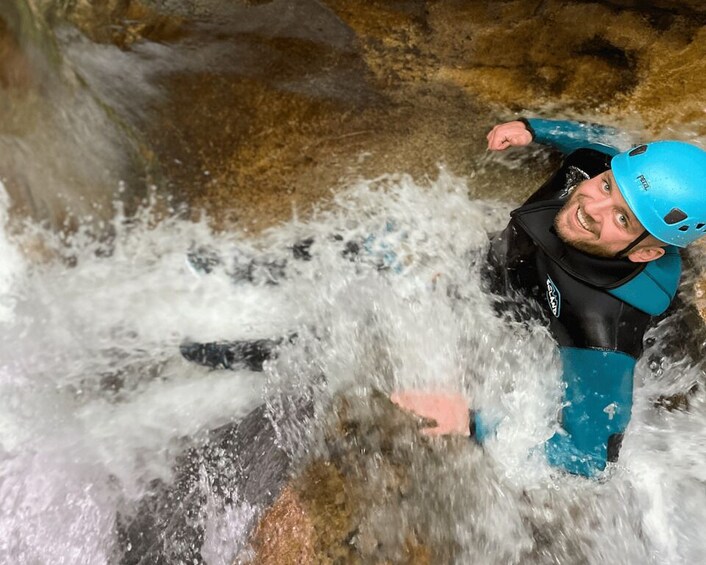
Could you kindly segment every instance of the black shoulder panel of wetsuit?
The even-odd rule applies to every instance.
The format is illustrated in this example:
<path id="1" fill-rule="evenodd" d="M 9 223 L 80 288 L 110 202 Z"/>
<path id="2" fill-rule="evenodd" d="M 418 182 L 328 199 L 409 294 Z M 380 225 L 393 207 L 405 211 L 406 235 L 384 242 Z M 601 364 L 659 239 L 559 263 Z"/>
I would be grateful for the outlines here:
<path id="1" fill-rule="evenodd" d="M 532 295 L 538 286 L 535 255 L 537 249 L 535 244 L 526 232 L 516 226 L 514 222 L 510 222 L 504 230 L 492 237 L 487 260 L 488 269 L 487 269 L 490 291 L 496 294 L 506 295 L 511 289 L 521 290 L 528 294 Z"/>
<path id="2" fill-rule="evenodd" d="M 651 320 L 651 316 L 631 306 L 600 288 L 591 286 L 575 278 L 565 271 L 562 267 L 541 252 L 537 254 L 538 275 L 546 293 L 545 303 L 550 321 L 550 330 L 560 346 L 586 349 L 591 348 L 623 352 L 637 359 L 642 352 L 644 334 Z"/>
<path id="3" fill-rule="evenodd" d="M 611 156 L 594 149 L 585 148 L 574 151 L 565 158 L 560 168 L 536 191 L 531 195 L 523 205 L 546 200 L 564 199 L 575 184 L 587 178 L 591 178 L 602 173 L 610 168 Z"/>

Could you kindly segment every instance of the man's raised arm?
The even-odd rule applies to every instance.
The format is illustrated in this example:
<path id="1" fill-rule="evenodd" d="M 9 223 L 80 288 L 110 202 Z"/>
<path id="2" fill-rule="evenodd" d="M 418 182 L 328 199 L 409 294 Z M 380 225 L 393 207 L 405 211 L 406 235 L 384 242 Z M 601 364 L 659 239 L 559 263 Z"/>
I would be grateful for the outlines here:
<path id="1" fill-rule="evenodd" d="M 580 148 L 592 148 L 612 155 L 617 154 L 618 150 L 613 144 L 618 131 L 614 128 L 597 124 L 563 120 L 550 120 L 537 118 L 520 119 L 497 125 L 487 134 L 488 150 L 499 151 L 515 146 L 525 146 L 532 142 L 552 146 L 564 154 L 568 154 Z"/>

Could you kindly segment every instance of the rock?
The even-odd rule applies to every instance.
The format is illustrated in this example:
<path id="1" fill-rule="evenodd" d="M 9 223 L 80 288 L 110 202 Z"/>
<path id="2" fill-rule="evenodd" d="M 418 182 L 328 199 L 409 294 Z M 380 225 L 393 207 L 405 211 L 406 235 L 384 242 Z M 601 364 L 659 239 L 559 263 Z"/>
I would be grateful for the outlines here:
<path id="1" fill-rule="evenodd" d="M 198 209 L 204 209 L 221 225 L 238 225 L 253 230 L 290 218 L 293 210 L 305 212 L 330 198 L 331 190 L 347 177 L 361 175 L 370 177 L 401 170 L 417 176 L 435 175 L 439 161 L 446 161 L 460 172 L 471 173 L 468 148 L 479 129 L 473 127 L 478 114 L 472 101 L 459 93 L 432 86 L 398 101 L 377 87 L 359 53 L 289 38 L 249 37 L 240 41 L 267 45 L 270 50 L 269 76 L 261 76 L 259 68 L 249 73 L 254 76 L 209 73 L 177 74 L 167 79 L 169 95 L 148 135 L 174 183 L 175 193 Z M 299 76 L 308 76 L 309 92 L 291 88 L 287 83 Z M 334 79 L 339 85 L 331 92 L 326 85 Z M 365 151 L 366 159 L 358 159 Z"/>
<path id="2" fill-rule="evenodd" d="M 303 563 L 313 563 L 314 557 L 314 538 L 316 534 L 311 514 L 291 485 L 287 485 L 282 492 L 277 500 L 260 521 L 254 536 L 253 545 L 258 557 L 257 562 L 266 565 L 299 565 Z"/>
<path id="3" fill-rule="evenodd" d="M 181 197 L 215 217 L 218 225 L 238 224 L 254 230 L 290 217 L 294 208 L 300 213 L 326 202 L 330 188 L 349 176 L 373 177 L 386 172 L 403 170 L 417 177 L 433 176 L 440 161 L 456 174 L 473 175 L 475 161 L 483 154 L 488 106 L 540 114 L 548 104 L 576 117 L 600 110 L 614 123 L 642 120 L 653 133 L 688 123 L 704 129 L 702 102 L 704 68 L 702 25 L 706 19 L 705 11 L 668 3 L 569 3 L 556 0 L 485 3 L 442 0 L 429 4 L 416 0 L 392 1 L 328 0 L 327 5 L 341 22 L 326 19 L 325 28 L 354 31 L 354 39 L 345 47 L 258 35 L 254 40 L 272 50 L 267 80 L 256 71 L 247 77 L 208 74 L 179 76 L 169 80 L 172 99 L 165 107 L 156 145 L 158 155 L 176 154 L 183 165 L 170 167 Z M 346 95 L 332 96 L 330 91 L 285 89 L 279 79 L 310 76 L 309 85 L 326 84 L 341 68 L 354 71 L 344 79 Z M 497 196 L 519 199 L 532 181 L 516 186 L 505 178 L 506 194 Z M 173 118 L 181 106 L 194 111 L 177 122 Z M 538 181 L 547 169 L 532 169 Z M 679 96 L 664 95 L 677 89 Z"/>
<path id="4" fill-rule="evenodd" d="M 393 407 L 382 394 L 368 398 L 342 397 L 336 401 L 324 430 L 328 456 L 315 458 L 305 465 L 283 490 L 278 499 L 261 520 L 254 534 L 252 543 L 256 554 L 254 563 L 287 563 L 291 555 L 307 555 L 306 563 L 406 563 L 422 565 L 452 562 L 456 544 L 441 524 L 444 519 L 437 515 L 429 516 L 430 499 L 421 493 L 427 478 L 440 471 L 441 459 L 416 437 L 417 420 Z M 452 448 L 469 448 L 467 439 L 447 441 Z M 417 504 L 424 506 L 427 518 L 417 517 Z M 284 517 L 283 527 L 277 527 L 279 515 Z M 398 519 L 401 514 L 405 515 L 405 521 Z M 420 464 L 420 458 L 428 463 Z"/>
<path id="5" fill-rule="evenodd" d="M 173 41 L 184 36 L 183 20 L 171 14 L 161 13 L 139 0 L 79 0 L 69 5 L 66 14 L 67 19 L 80 29 L 96 43 L 111 43 L 125 49 L 138 41 L 145 40 L 158 42 Z"/>
<path id="6" fill-rule="evenodd" d="M 35 81 L 29 62 L 21 49 L 16 37 L 9 28 L 7 22 L 0 17 L 0 88 L 17 92 L 27 93 L 25 92 L 34 85 Z"/>
<path id="7" fill-rule="evenodd" d="M 704 123 L 703 93 L 706 89 L 706 28 L 682 21 L 678 21 L 652 45 L 647 50 L 647 55 L 641 66 L 640 80 L 629 97 L 624 102 L 621 109 L 626 111 L 633 106 L 643 115 L 650 128 L 655 131 L 678 129 L 684 126 L 692 125 L 695 132 L 700 136 L 706 135 L 706 127 Z"/>
<path id="8" fill-rule="evenodd" d="M 496 121 L 517 112 L 540 113 L 550 104 L 556 112 L 582 117 L 600 110 L 614 123 L 642 121 L 655 133 L 689 124 L 697 134 L 703 133 L 704 56 L 706 11 L 696 2 L 580 2 L 507 0 L 502 2 L 329 0 L 324 3 L 306 0 L 284 9 L 282 1 L 182 2 L 147 3 L 143 0 L 80 0 L 66 5 L 62 14 L 95 41 L 130 50 L 147 41 L 171 43 L 183 61 L 160 74 L 158 87 L 165 95 L 150 106 L 152 113 L 141 123 L 131 124 L 149 172 L 143 182 L 164 176 L 169 191 L 195 211 L 206 210 L 218 226 L 258 230 L 325 204 L 334 188 L 352 177 L 404 171 L 418 178 L 435 176 L 439 162 L 456 174 L 472 176 L 484 151 L 484 132 Z M 502 179 L 500 195 L 491 171 L 480 186 L 495 197 L 521 199 L 535 179 Z M 532 168 L 538 182 L 548 168 Z M 29 80 L 17 73 L 14 82 Z"/>
<path id="9" fill-rule="evenodd" d="M 697 301 L 697 307 L 702 318 L 706 321 L 706 274 L 703 278 L 698 281 L 695 285 L 695 293 Z"/>
<path id="10" fill-rule="evenodd" d="M 706 21 L 703 6 L 695 14 L 687 10 L 665 9 L 643 3 L 621 2 L 569 3 L 555 0 L 543 2 L 509 2 L 469 6 L 452 0 L 438 2 L 431 8 L 429 21 L 441 58 L 439 79 L 451 81 L 489 103 L 498 103 L 517 109 L 539 109 L 546 104 L 559 105 L 572 111 L 598 110 L 612 114 L 616 120 L 635 114 L 655 133 L 675 124 L 687 124 L 697 116 L 701 117 L 698 134 L 704 135 L 702 99 L 705 83 L 703 26 Z M 619 9 L 616 4 L 626 5 L 627 9 Z"/>
<path id="11" fill-rule="evenodd" d="M 277 497 L 285 486 L 291 463 L 288 454 L 278 445 L 276 432 L 264 406 L 260 406 L 241 420 L 210 431 L 204 440 L 184 451 L 176 460 L 173 479 L 168 483 L 161 480 L 152 481 L 148 492 L 131 513 L 118 515 L 119 562 L 123 565 L 146 563 L 166 564 L 180 562 L 203 563 L 201 552 L 205 537 L 204 520 L 209 503 L 226 508 L 236 499 L 253 507 L 270 507 L 272 528 L 263 522 L 259 539 L 275 540 L 278 549 L 288 555 L 298 555 L 305 552 L 308 528 L 305 522 L 300 523 L 297 497 L 285 490 L 284 499 Z M 285 398 L 282 405 L 288 408 L 283 420 L 304 418 L 308 408 Z M 279 520 L 286 516 L 288 525 L 279 528 Z M 268 542 L 262 551 L 272 551 Z M 286 537 L 288 544 L 278 542 Z"/>

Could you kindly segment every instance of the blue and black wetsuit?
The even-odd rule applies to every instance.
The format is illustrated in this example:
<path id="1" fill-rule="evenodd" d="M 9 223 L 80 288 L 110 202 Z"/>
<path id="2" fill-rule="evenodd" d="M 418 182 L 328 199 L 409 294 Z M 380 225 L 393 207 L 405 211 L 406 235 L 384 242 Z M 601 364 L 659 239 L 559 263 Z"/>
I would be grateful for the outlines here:
<path id="1" fill-rule="evenodd" d="M 551 144 L 567 156 L 559 170 L 519 208 L 512 212 L 509 226 L 492 241 L 490 262 L 503 286 L 520 290 L 536 298 L 546 311 L 550 330 L 560 347 L 565 387 L 564 405 L 560 417 L 560 431 L 546 442 L 545 449 L 549 463 L 575 474 L 591 476 L 603 470 L 607 462 L 615 460 L 631 414 L 634 366 L 642 351 L 643 336 L 652 317 L 663 313 L 675 296 L 681 272 L 681 261 L 677 248 L 667 247 L 664 257 L 648 263 L 634 263 L 626 259 L 601 258 L 584 253 L 563 242 L 554 231 L 554 218 L 567 199 L 572 187 L 582 180 L 593 177 L 609 169 L 612 156 L 618 152 L 616 148 L 594 141 L 602 132 L 600 127 L 567 122 L 532 119 L 525 121 L 535 142 Z M 472 424 L 477 439 L 481 441 L 492 431 L 478 411 Z"/>

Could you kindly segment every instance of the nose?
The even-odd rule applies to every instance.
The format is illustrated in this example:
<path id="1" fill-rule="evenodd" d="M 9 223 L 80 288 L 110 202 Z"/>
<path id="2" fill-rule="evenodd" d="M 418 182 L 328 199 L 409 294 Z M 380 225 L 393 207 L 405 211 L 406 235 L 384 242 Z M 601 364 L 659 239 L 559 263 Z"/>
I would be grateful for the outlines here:
<path id="1" fill-rule="evenodd" d="M 600 199 L 593 199 L 587 202 L 584 202 L 584 212 L 588 215 L 597 223 L 601 223 L 604 215 L 611 210 L 612 204 L 609 198 L 604 198 Z"/>

